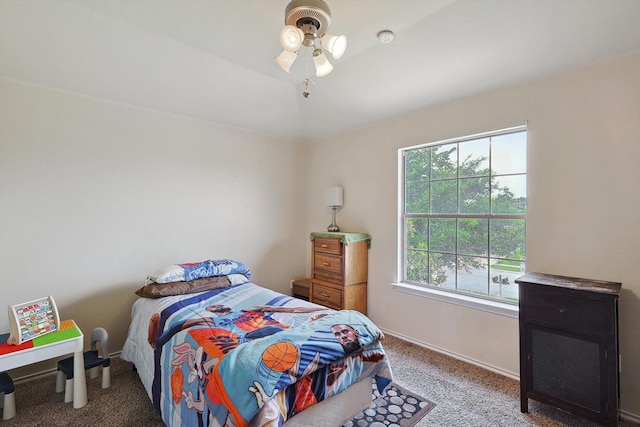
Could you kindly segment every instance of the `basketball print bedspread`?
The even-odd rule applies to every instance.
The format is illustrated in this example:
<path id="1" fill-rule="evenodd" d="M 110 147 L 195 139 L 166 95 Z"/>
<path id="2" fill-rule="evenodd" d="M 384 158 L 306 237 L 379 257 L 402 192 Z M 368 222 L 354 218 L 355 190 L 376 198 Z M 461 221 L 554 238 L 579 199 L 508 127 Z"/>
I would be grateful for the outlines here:
<path id="1" fill-rule="evenodd" d="M 199 293 L 136 301 L 132 313 L 133 319 L 121 357 L 134 363 L 156 408 L 167 425 L 236 426 L 278 426 L 297 413 L 314 404 L 340 392 L 365 377 L 374 376 L 381 392 L 392 379 L 387 357 L 381 344 L 384 335 L 367 317 L 356 311 L 336 311 L 272 291 L 250 282 Z M 135 339 L 135 335 L 144 336 L 146 343 Z"/>

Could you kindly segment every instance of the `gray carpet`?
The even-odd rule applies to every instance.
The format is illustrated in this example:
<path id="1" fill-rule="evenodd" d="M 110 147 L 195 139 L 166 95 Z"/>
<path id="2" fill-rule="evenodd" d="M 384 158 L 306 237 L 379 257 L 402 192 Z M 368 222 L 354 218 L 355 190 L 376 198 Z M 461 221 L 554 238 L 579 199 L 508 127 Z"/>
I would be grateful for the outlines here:
<path id="1" fill-rule="evenodd" d="M 569 426 L 574 427 L 596 427 L 598 424 L 587 421 L 540 403 L 529 400 L 529 414 L 520 413 L 519 382 L 515 380 L 404 341 L 388 335 L 384 346 L 389 355 L 395 382 L 404 387 L 435 402 L 437 406 L 415 426 L 480 427 L 509 427 L 532 426 L 557 427 Z M 623 421 L 617 424 L 621 427 L 639 426 L 638 424 Z"/>
<path id="2" fill-rule="evenodd" d="M 531 401 L 529 414 L 521 414 L 519 408 L 519 383 L 513 380 L 387 335 L 385 347 L 389 355 L 394 374 L 395 382 L 398 386 L 434 402 L 436 406 L 418 422 L 416 426 L 503 426 L 507 427 L 528 426 L 568 426 L 595 427 L 595 425 L 541 404 Z M 65 404 L 63 394 L 55 394 L 55 376 L 51 375 L 16 385 L 16 417 L 7 421 L 0 421 L 0 427 L 19 426 L 25 427 L 46 426 L 137 426 L 160 427 L 164 425 L 155 411 L 136 373 L 132 372 L 131 365 L 117 358 L 112 358 L 112 386 L 104 391 L 100 387 L 100 378 L 86 380 L 89 401 L 86 407 L 75 410 L 71 404 Z M 620 422 L 621 427 L 638 426 L 628 422 Z"/>

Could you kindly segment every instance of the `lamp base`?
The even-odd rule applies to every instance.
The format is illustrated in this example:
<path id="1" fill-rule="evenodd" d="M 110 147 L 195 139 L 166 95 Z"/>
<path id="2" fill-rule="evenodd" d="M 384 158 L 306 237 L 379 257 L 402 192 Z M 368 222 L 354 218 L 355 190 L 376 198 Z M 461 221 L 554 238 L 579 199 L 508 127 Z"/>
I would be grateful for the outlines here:
<path id="1" fill-rule="evenodd" d="M 336 214 L 337 208 L 336 206 L 332 206 L 332 222 L 327 228 L 328 231 L 331 232 L 338 232 L 339 230 L 339 228 L 337 224 L 336 223 Z"/>

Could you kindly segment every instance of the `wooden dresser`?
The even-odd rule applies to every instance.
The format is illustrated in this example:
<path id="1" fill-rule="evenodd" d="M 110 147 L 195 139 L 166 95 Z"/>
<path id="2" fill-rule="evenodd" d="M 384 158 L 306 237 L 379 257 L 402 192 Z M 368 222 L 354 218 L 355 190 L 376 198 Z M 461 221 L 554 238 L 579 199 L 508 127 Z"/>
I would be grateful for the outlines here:
<path id="1" fill-rule="evenodd" d="M 618 341 L 618 301 L 621 283 L 609 282 L 535 273 L 528 273 L 515 281 L 519 284 L 520 364 L 521 412 L 528 412 L 528 399 L 533 399 L 605 425 L 616 426 L 619 416 L 619 364 Z"/>
<path id="2" fill-rule="evenodd" d="M 368 250 L 371 238 L 368 234 L 358 233 L 326 232 L 311 232 L 312 256 L 312 277 L 305 282 L 309 284 L 309 301 L 338 310 L 345 309 L 356 310 L 366 314 L 367 304 Z"/>

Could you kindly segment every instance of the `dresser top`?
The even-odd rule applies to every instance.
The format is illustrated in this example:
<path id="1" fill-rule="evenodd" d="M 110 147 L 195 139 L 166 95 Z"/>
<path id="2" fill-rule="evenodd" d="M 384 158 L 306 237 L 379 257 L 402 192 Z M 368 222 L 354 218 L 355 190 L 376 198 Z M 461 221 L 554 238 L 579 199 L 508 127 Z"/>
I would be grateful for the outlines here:
<path id="1" fill-rule="evenodd" d="M 594 292 L 618 296 L 621 288 L 621 283 L 598 280 L 562 276 L 531 272 L 524 275 L 515 280 L 518 283 L 528 283 L 572 289 L 581 291 Z"/>
<path id="2" fill-rule="evenodd" d="M 359 233 L 337 232 L 312 232 L 310 236 L 310 240 L 313 241 L 316 237 L 323 238 L 335 238 L 340 239 L 341 242 L 346 245 L 362 241 L 367 241 L 367 245 L 370 246 L 371 240 L 371 236 L 365 233 Z"/>

